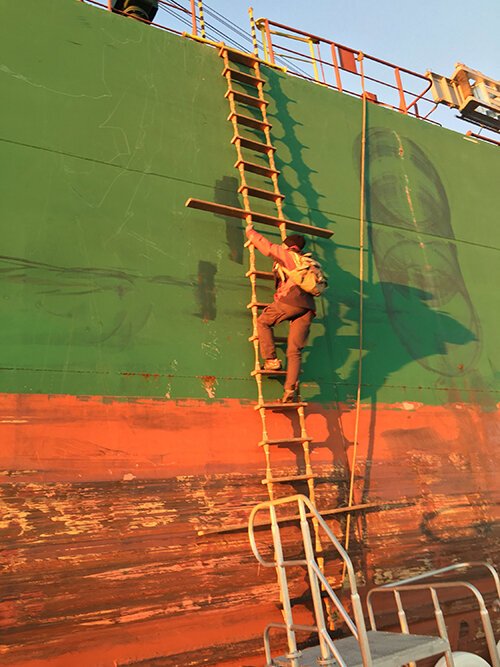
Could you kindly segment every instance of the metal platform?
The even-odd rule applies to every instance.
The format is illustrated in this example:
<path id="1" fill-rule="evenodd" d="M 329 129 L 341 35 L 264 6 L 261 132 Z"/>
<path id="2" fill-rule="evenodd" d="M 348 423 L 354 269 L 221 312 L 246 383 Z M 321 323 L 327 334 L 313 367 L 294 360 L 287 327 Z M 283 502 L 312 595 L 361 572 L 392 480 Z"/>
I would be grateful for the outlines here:
<path id="1" fill-rule="evenodd" d="M 373 662 L 373 667 L 400 667 L 405 664 L 443 653 L 448 647 L 447 642 L 438 637 L 419 635 L 409 635 L 386 632 L 368 631 L 367 635 Z M 364 667 L 358 643 L 353 636 L 333 642 L 348 667 Z M 321 656 L 319 646 L 302 650 L 297 664 L 301 667 L 318 667 Z M 290 659 L 283 656 L 274 659 L 271 664 L 277 667 L 289 667 L 292 663 Z M 338 662 L 332 658 L 331 667 L 338 667 Z"/>

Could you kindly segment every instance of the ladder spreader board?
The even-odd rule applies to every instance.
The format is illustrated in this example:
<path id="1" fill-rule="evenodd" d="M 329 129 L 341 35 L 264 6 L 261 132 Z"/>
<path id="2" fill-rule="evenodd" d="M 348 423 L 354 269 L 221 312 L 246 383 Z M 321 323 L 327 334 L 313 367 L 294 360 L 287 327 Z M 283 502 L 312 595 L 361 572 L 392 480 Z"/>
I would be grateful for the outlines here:
<path id="1" fill-rule="evenodd" d="M 242 219 L 250 215 L 254 222 L 265 224 L 275 227 L 285 224 L 287 228 L 296 231 L 313 236 L 324 238 L 330 238 L 334 233 L 333 231 L 288 220 L 283 220 L 279 218 L 261 213 L 255 212 L 204 200 L 190 198 L 186 201 L 185 206 L 191 208 L 208 211 L 220 215 Z"/>

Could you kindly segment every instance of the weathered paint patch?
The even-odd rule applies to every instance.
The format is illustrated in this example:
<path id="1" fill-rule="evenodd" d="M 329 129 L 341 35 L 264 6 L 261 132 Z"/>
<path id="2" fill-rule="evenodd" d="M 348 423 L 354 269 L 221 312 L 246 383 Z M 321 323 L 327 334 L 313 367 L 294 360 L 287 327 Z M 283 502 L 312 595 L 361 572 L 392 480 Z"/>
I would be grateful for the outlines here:
<path id="1" fill-rule="evenodd" d="M 0 490 L 5 591 L 0 607 L 4 629 L 4 663 L 18 666 L 87 664 L 176 664 L 182 655 L 201 666 L 194 657 L 212 653 L 216 664 L 253 665 L 251 659 L 235 657 L 234 646 L 253 652 L 259 644 L 263 624 L 280 619 L 274 573 L 260 571 L 249 549 L 245 532 L 201 534 L 231 525 L 245 526 L 251 506 L 265 498 L 263 453 L 256 443 L 262 437 L 253 406 L 234 401 L 163 401 L 142 399 L 129 402 L 92 397 L 3 395 L 2 404 L 5 415 L 23 414 L 24 424 L 0 423 L 0 466 L 5 472 Z M 425 406 L 412 410 L 377 404 L 376 411 L 362 410 L 356 471 L 355 502 L 379 502 L 381 506 L 357 517 L 350 550 L 364 586 L 386 581 L 454 561 L 483 558 L 498 552 L 500 520 L 496 474 L 498 467 L 498 415 L 470 406 L 440 408 Z M 313 440 L 312 463 L 317 476 L 317 502 L 323 512 L 345 503 L 355 419 L 353 406 L 335 409 L 311 403 L 306 425 Z M 273 470 L 280 475 L 293 474 L 303 464 L 290 447 L 272 451 Z M 310 619 L 303 572 L 291 576 L 292 592 L 304 623 Z M 295 424 L 276 414 L 268 423 L 272 435 L 294 432 Z M 285 537 L 286 552 L 297 553 L 297 535 L 291 527 Z M 329 519 L 337 534 L 342 536 L 343 519 Z M 282 488 L 283 494 L 304 491 L 298 484 Z M 328 575 L 338 577 L 338 565 L 327 562 Z M 193 648 L 192 623 L 201 628 Z M 264 530 L 258 537 L 268 544 L 269 535 Z M 475 449 L 469 446 L 474 433 Z"/>
<path id="2" fill-rule="evenodd" d="M 207 394 L 208 398 L 213 399 L 215 398 L 216 387 L 217 385 L 217 381 L 216 377 L 212 376 L 202 376 L 201 378 L 202 384 Z"/>

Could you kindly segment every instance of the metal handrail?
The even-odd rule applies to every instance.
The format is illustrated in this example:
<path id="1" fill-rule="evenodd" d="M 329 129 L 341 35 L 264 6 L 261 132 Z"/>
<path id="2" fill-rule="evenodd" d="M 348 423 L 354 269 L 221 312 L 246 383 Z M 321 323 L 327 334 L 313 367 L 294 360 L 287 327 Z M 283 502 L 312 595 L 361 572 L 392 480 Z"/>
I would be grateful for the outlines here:
<path id="1" fill-rule="evenodd" d="M 482 594 L 472 583 L 463 581 L 452 581 L 415 584 L 408 582 L 432 577 L 455 570 L 462 569 L 472 566 L 485 566 L 493 576 L 498 592 L 499 582 L 498 574 L 488 563 L 476 562 L 471 562 L 443 568 L 398 582 L 373 589 L 368 593 L 366 601 L 371 628 L 376 631 L 376 624 L 372 601 L 373 596 L 382 593 L 393 593 L 398 611 L 398 616 L 402 632 L 408 633 L 406 614 L 402 605 L 400 593 L 404 592 L 427 591 L 431 594 L 435 612 L 435 616 L 441 638 L 447 639 L 447 635 L 443 612 L 439 603 L 437 591 L 455 588 L 465 588 L 477 599 L 482 624 L 486 639 L 488 649 L 492 663 L 492 667 L 500 667 L 500 655 L 496 646 L 495 638 L 489 614 Z"/>
<path id="2" fill-rule="evenodd" d="M 358 642 L 365 667 L 370 667 L 372 663 L 366 632 L 366 628 L 353 565 L 346 551 L 317 510 L 315 506 L 306 496 L 298 494 L 293 496 L 262 502 L 253 508 L 249 516 L 248 532 L 251 548 L 258 562 L 265 567 L 276 567 L 280 584 L 284 576 L 284 568 L 289 566 L 304 565 L 308 567 L 309 577 L 322 655 L 324 659 L 330 658 L 326 646 L 341 667 L 345 667 L 345 662 L 335 646 L 326 628 L 322 607 L 320 587 L 320 583 L 332 601 L 335 607 Z M 311 515 L 324 531 L 345 564 L 350 589 L 354 615 L 354 622 L 350 617 L 316 562 L 310 534 L 308 520 Z M 279 518 L 276 513 L 276 506 L 297 503 L 299 510 L 300 521 L 306 555 L 305 559 L 286 560 L 283 556 L 279 525 Z M 271 528 L 273 537 L 275 560 L 271 561 L 265 560 L 258 549 L 255 536 L 255 518 L 258 513 L 267 509 L 271 517 Z M 283 609 L 285 618 L 285 627 L 290 637 L 294 627 L 287 589 L 281 585 Z M 289 646 L 293 654 L 295 636 Z"/>
<path id="3" fill-rule="evenodd" d="M 493 578 L 498 597 L 500 600 L 500 578 L 495 568 L 488 563 L 483 561 L 470 561 L 460 563 L 430 571 L 394 582 L 383 585 L 377 588 L 390 588 L 403 585 L 430 578 L 458 570 L 462 570 L 470 568 L 486 568 Z"/>
<path id="4" fill-rule="evenodd" d="M 267 19 L 260 19 L 256 22 L 251 18 L 251 31 L 254 44 L 254 55 L 258 57 L 258 48 L 255 33 L 255 25 L 261 25 L 264 54 L 264 62 L 289 72 L 294 75 L 355 96 L 362 97 L 366 95 L 369 100 L 406 114 L 410 114 L 433 123 L 429 118 L 437 105 L 425 96 L 432 86 L 432 82 L 427 77 L 416 72 L 343 45 Z M 178 20 L 185 23 L 188 27 L 181 31 L 157 21 L 150 21 L 135 15 L 134 19 L 163 30 L 211 45 L 220 47 L 223 42 L 219 40 L 215 41 L 207 38 L 202 0 L 183 0 L 188 7 L 184 7 L 178 2 L 170 2 L 166 0 L 158 0 L 159 8 L 178 15 Z M 293 69 L 276 66 L 275 52 L 272 41 L 272 34 L 309 43 L 310 51 L 305 61 L 312 64 L 314 71 L 314 78 Z M 358 61 L 365 60 L 391 69 L 395 78 L 394 82 L 384 81 L 371 76 L 363 71 L 353 71 L 342 66 L 337 57 L 337 50 L 340 58 L 347 53 Z M 371 81 L 399 94 L 399 105 L 379 100 L 364 91 L 364 81 Z M 406 89 L 401 80 L 402 73 L 425 81 L 425 89 L 418 94 Z M 347 72 L 361 77 L 363 93 L 346 88 L 342 83 L 341 72 Z M 125 12 L 113 8 L 112 0 L 79 0 L 85 4 L 89 4 L 119 14 L 126 16 Z M 331 62 L 320 57 L 320 43 L 327 44 L 331 52 Z M 435 106 L 425 114 L 419 113 L 417 104 L 422 100 Z M 325 75 L 325 67 L 334 69 L 336 85 L 328 82 Z M 282 28 L 294 34 L 286 34 L 271 30 L 270 26 Z M 304 55 L 280 45 L 280 49 L 302 57 Z M 414 96 L 407 103 L 406 99 L 408 95 Z M 216 31 L 222 34 L 219 29 L 211 26 Z M 294 58 L 290 54 L 284 58 Z M 318 65 L 322 76 L 321 81 Z"/>
<path id="5" fill-rule="evenodd" d="M 472 132 L 470 130 L 466 132 L 465 136 L 468 137 L 473 137 L 473 138 L 488 142 L 494 145 L 499 146 L 500 146 L 500 141 L 498 141 L 490 137 L 476 133 Z"/>
<path id="6" fill-rule="evenodd" d="M 254 518 L 257 513 L 272 506 L 276 506 L 302 502 L 307 505 L 311 513 L 319 522 L 343 559 L 348 563 L 348 570 L 350 580 L 354 590 L 357 590 L 354 571 L 352 564 L 348 555 L 341 544 L 332 532 L 322 517 L 307 497 L 301 494 L 295 495 L 259 503 L 251 510 L 249 518 L 248 532 L 252 550 L 257 560 L 265 567 L 274 567 L 277 561 L 266 561 L 261 556 L 256 543 L 254 527 Z M 302 560 L 283 561 L 282 565 L 288 565 L 307 564 L 303 558 Z M 285 519 L 290 522 L 290 515 Z"/>
<path id="7" fill-rule="evenodd" d="M 369 80 L 398 92 L 399 96 L 399 106 L 383 102 L 383 106 L 388 106 L 405 114 L 411 113 L 421 118 L 427 119 L 434 109 L 430 111 L 424 116 L 419 115 L 417 104 L 422 100 L 433 103 L 435 102 L 425 97 L 426 93 L 432 88 L 432 82 L 425 75 L 365 53 L 323 37 L 265 18 L 261 18 L 256 21 L 256 25 L 260 28 L 264 53 L 264 60 L 276 66 L 276 49 L 278 48 L 296 55 L 303 55 L 302 53 L 273 43 L 272 35 L 297 41 L 309 43 L 310 53 L 307 60 L 312 65 L 315 78 L 313 79 L 299 72 L 288 70 L 297 76 L 311 80 L 315 80 L 322 85 L 362 97 L 364 93 L 364 80 Z M 345 69 L 338 61 L 337 55 L 342 59 L 342 54 L 349 54 L 356 61 L 364 60 L 387 68 L 392 71 L 395 83 L 378 79 L 353 69 Z M 357 76 L 361 77 L 363 92 L 359 93 L 346 90 L 342 82 L 341 71 L 348 72 Z M 405 89 L 401 80 L 401 74 L 405 74 L 425 82 L 423 90 L 419 94 Z M 333 68 L 336 84 L 327 83 L 325 79 L 323 65 Z M 321 59 L 319 50 L 320 44 L 328 45 L 331 55 L 331 62 Z M 323 80 L 320 80 L 317 65 L 321 66 Z M 414 95 L 412 100 L 406 101 L 406 94 Z M 316 55 L 312 46 L 316 45 Z"/>
<path id="8" fill-rule="evenodd" d="M 382 82 L 374 77 L 365 74 L 363 79 L 377 83 L 381 83 L 392 90 L 409 94 L 414 94 L 413 92 L 403 87 L 401 89 L 396 85 L 386 82 Z M 303 54 L 292 49 L 280 46 L 280 49 L 296 56 L 297 56 L 295 59 L 305 63 L 310 63 L 310 57 L 308 58 Z M 356 55 L 362 52 L 360 52 L 338 44 L 331 42 L 331 44 L 338 47 L 351 52 Z M 332 67 L 336 65 L 317 57 L 315 59 L 318 63 Z M 398 69 L 406 73 L 410 73 L 416 76 L 421 76 L 428 81 L 425 76 L 417 74 L 400 67 Z M 363 57 L 378 62 L 377 58 L 363 53 Z M 322 84 L 335 89 L 339 88 L 325 81 L 321 81 Z M 349 72 L 349 70 L 337 63 L 338 70 L 345 72 Z M 342 86 L 342 91 L 355 95 L 358 94 Z M 304 75 L 302 78 L 313 81 L 317 81 L 319 80 Z M 422 98 L 433 103 L 435 101 L 430 98 Z M 286 58 L 294 59 L 293 57 L 287 55 Z M 423 93 L 428 92 L 429 88 Z"/>
<path id="9" fill-rule="evenodd" d="M 327 630 L 321 603 L 321 585 L 330 598 L 351 632 L 358 642 L 364 667 L 371 667 L 372 661 L 364 619 L 353 566 L 347 552 L 308 498 L 302 494 L 259 503 L 250 513 L 248 532 L 251 548 L 258 562 L 265 567 L 276 567 L 282 594 L 284 624 L 271 624 L 266 627 L 264 641 L 268 665 L 272 664 L 270 641 L 270 632 L 273 627 L 285 630 L 289 639 L 289 657 L 292 666 L 298 665 L 299 653 L 295 638 L 295 631 L 304 630 L 317 632 L 320 641 L 321 659 L 326 660 L 334 658 L 340 667 L 347 667 Z M 446 665 L 450 667 L 454 665 L 445 621 L 439 598 L 439 592 L 461 587 L 476 598 L 491 660 L 492 667 L 500 667 L 500 656 L 496 646 L 491 620 L 482 594 L 477 587 L 466 581 L 443 581 L 421 582 L 455 571 L 462 571 L 469 568 L 485 568 L 493 579 L 496 591 L 500 598 L 500 579 L 497 572 L 489 563 L 472 561 L 460 563 L 431 571 L 373 589 L 368 593 L 367 600 L 368 613 L 372 630 L 377 631 L 373 603 L 374 596 L 384 593 L 394 595 L 400 627 L 403 634 L 409 634 L 409 627 L 401 596 L 403 592 L 425 591 L 430 593 L 439 634 L 449 647 L 445 652 Z M 350 588 L 354 615 L 353 621 L 336 595 L 316 561 L 308 521 L 311 516 L 327 535 L 345 565 Z M 297 625 L 293 621 L 285 569 L 295 565 L 307 565 L 316 621 L 314 626 Z M 298 505 L 300 522 L 306 558 L 288 560 L 284 557 L 280 534 L 280 520 L 276 512 L 276 507 L 293 503 Z M 261 554 L 257 545 L 255 533 L 255 516 L 265 509 L 270 513 L 275 559 L 269 562 Z"/>

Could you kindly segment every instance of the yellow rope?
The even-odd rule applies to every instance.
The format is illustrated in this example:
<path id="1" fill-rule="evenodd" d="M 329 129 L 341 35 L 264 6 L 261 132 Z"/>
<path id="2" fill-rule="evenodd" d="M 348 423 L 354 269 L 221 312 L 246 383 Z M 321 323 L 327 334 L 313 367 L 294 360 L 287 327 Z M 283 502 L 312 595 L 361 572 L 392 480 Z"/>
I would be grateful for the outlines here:
<path id="1" fill-rule="evenodd" d="M 251 36 L 253 47 L 253 51 L 254 55 L 258 58 L 259 56 L 258 43 L 257 39 L 255 22 L 253 12 L 253 8 L 249 6 L 248 12 L 250 20 L 251 32 Z"/>
<path id="2" fill-rule="evenodd" d="M 361 401 L 363 342 L 363 310 L 364 288 L 364 237 L 365 215 L 365 183 L 366 161 L 366 129 L 367 103 L 364 84 L 363 54 L 359 52 L 358 57 L 360 64 L 360 69 L 362 89 L 362 122 L 361 145 L 360 176 L 360 215 L 359 238 L 359 343 L 358 366 L 358 378 L 356 400 L 355 425 L 348 504 L 348 508 L 352 506 L 354 497 L 354 483 L 358 444 Z M 345 536 L 345 549 L 348 550 L 350 541 L 351 513 L 347 513 Z M 343 583 L 346 571 L 346 566 L 344 562 L 342 578 Z"/>

